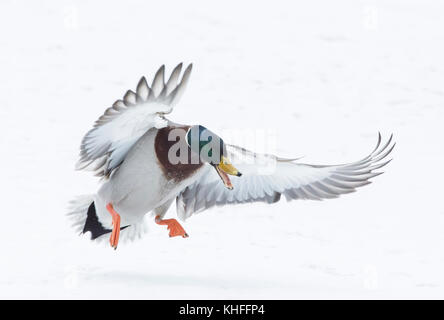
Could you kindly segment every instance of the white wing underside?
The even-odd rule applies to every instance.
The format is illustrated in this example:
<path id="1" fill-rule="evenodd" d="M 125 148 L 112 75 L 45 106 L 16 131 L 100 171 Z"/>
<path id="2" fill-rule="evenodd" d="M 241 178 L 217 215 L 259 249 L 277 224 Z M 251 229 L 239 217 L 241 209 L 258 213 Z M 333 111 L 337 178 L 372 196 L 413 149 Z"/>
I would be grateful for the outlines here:
<path id="1" fill-rule="evenodd" d="M 155 73 L 151 88 L 143 76 L 137 86 L 136 92 L 128 90 L 122 100 L 117 100 L 96 122 L 93 128 L 83 138 L 81 145 L 80 159 L 76 165 L 77 170 L 90 170 L 95 172 L 97 176 L 108 177 L 122 162 L 128 152 L 138 139 L 151 128 L 161 128 L 168 125 L 164 115 L 170 113 L 181 97 L 187 85 L 192 68 L 191 63 L 184 72 L 180 82 L 179 78 L 183 64 L 179 64 L 172 72 L 169 79 L 165 84 L 164 77 L 165 69 L 164 65 Z"/>
<path id="2" fill-rule="evenodd" d="M 393 149 L 395 144 L 391 144 L 392 136 L 381 148 L 381 135 L 379 135 L 377 146 L 370 155 L 358 161 L 348 164 L 325 166 L 296 163 L 291 159 L 284 159 L 268 154 L 258 154 L 233 145 L 227 145 L 228 157 L 236 168 L 242 173 L 242 177 L 230 177 L 234 188 L 232 191 L 226 188 L 213 168 L 208 166 L 207 170 L 198 181 L 184 189 L 176 199 L 178 217 L 184 220 L 193 214 L 215 206 L 253 202 L 260 202 L 273 203 L 279 201 L 282 194 L 289 200 L 298 199 L 309 199 L 320 200 L 330 198 L 335 198 L 342 194 L 354 192 L 356 188 L 372 183 L 368 180 L 382 173 L 373 171 L 386 165 L 390 160 L 384 160 Z"/>

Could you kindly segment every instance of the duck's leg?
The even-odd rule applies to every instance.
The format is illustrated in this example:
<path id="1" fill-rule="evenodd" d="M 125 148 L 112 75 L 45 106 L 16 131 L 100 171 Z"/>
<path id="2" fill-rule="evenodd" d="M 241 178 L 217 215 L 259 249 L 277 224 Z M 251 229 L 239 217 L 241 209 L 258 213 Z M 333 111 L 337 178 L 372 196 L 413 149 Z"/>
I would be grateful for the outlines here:
<path id="1" fill-rule="evenodd" d="M 157 224 L 162 225 L 167 225 L 167 229 L 170 230 L 169 235 L 170 237 L 181 236 L 186 239 L 188 236 L 184 229 L 176 219 L 166 219 L 164 220 L 162 219 L 165 214 L 170 206 L 174 199 L 170 199 L 172 200 L 168 201 L 163 205 L 155 209 L 154 208 L 155 215 L 156 213 L 155 221 Z"/>
<path id="2" fill-rule="evenodd" d="M 115 249 L 117 249 L 118 241 L 119 241 L 120 227 L 120 216 L 114 209 L 112 204 L 108 203 L 106 207 L 109 213 L 111 214 L 113 227 L 112 232 L 110 238 L 110 245 Z"/>

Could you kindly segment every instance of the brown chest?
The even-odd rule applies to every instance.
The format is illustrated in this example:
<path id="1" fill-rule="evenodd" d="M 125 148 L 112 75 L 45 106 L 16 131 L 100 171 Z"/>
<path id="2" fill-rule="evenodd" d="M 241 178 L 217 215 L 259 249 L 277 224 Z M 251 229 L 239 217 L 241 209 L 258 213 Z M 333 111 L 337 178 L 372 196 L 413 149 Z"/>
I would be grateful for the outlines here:
<path id="1" fill-rule="evenodd" d="M 203 163 L 198 160 L 195 155 L 193 155 L 191 150 L 186 142 L 185 137 L 189 126 L 169 126 L 164 128 L 159 129 L 155 139 L 155 150 L 158 161 L 165 177 L 169 180 L 173 180 L 177 182 L 181 181 L 195 174 L 197 170 L 203 166 Z"/>

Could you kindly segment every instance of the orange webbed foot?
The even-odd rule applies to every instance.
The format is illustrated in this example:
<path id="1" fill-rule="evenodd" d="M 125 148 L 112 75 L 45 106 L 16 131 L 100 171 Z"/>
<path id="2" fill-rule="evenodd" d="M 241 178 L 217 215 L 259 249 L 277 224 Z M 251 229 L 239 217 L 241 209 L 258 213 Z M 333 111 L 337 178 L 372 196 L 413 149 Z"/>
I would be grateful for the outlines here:
<path id="1" fill-rule="evenodd" d="M 155 221 L 157 224 L 162 225 L 167 225 L 167 229 L 170 230 L 169 235 L 170 237 L 181 236 L 184 238 L 190 237 L 189 236 L 185 231 L 184 229 L 176 219 L 167 219 L 163 220 L 159 217 L 161 216 L 156 216 Z"/>
<path id="2" fill-rule="evenodd" d="M 111 214 L 112 218 L 113 229 L 110 238 L 110 245 L 115 249 L 117 249 L 118 241 L 119 243 L 120 227 L 120 216 L 114 209 L 111 203 L 109 203 L 106 207 L 109 213 Z"/>

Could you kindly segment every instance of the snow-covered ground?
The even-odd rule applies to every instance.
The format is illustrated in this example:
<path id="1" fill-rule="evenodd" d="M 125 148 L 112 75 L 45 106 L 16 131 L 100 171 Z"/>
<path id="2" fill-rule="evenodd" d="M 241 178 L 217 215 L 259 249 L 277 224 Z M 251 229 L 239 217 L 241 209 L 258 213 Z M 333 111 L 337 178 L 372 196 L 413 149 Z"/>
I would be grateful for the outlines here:
<path id="1" fill-rule="evenodd" d="M 2 0 L 0 4 L 0 125 L 1 167 L 0 298 L 191 298 L 227 299 L 232 298 L 444 298 L 444 211 L 441 167 L 444 162 L 444 26 L 442 2 L 417 0 L 273 2 L 147 1 L 21 1 Z M 117 251 L 74 234 L 66 217 L 67 202 L 79 194 L 93 193 L 98 187 L 97 179 L 86 173 L 73 171 L 81 138 L 100 114 L 128 89 L 134 89 L 141 75 L 151 76 L 164 63 L 169 71 L 180 61 L 195 63 L 188 90 L 170 118 L 181 123 L 201 123 L 217 133 L 232 129 L 271 130 L 278 135 L 277 151 L 283 156 L 305 156 L 304 163 L 342 163 L 362 158 L 375 146 L 378 130 L 386 137 L 393 132 L 397 142 L 392 161 L 371 185 L 335 200 L 280 202 L 272 206 L 261 204 L 217 208 L 194 216 L 183 224 L 191 238 L 168 238 L 166 229 L 150 222 L 148 234 L 138 242 L 120 245 Z M 174 205 L 167 216 L 175 216 Z"/>

